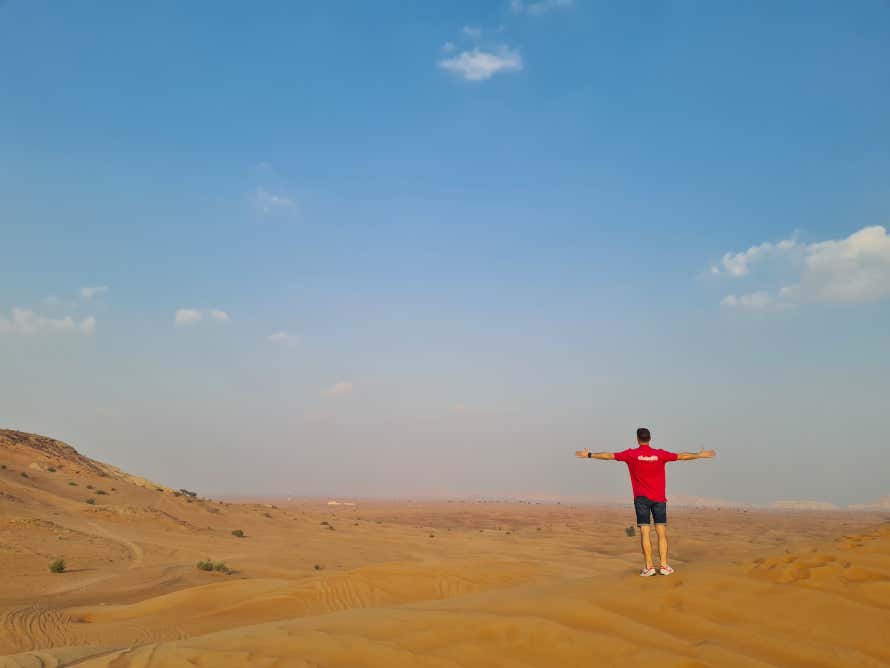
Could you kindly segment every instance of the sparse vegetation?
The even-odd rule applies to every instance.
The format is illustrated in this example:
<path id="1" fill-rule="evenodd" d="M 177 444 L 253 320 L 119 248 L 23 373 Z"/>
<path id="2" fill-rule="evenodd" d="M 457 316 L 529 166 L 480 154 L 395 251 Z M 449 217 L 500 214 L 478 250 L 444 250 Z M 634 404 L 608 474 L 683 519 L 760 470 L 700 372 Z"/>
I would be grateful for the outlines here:
<path id="1" fill-rule="evenodd" d="M 107 492 L 104 490 L 100 489 L 96 489 L 95 492 L 95 494 L 100 495 L 107 495 Z"/>
<path id="2" fill-rule="evenodd" d="M 52 467 L 50 467 L 46 470 L 49 472 L 54 473 L 56 472 L 56 468 Z"/>
<path id="3" fill-rule="evenodd" d="M 21 477 L 25 478 L 29 478 L 28 474 L 24 471 L 20 473 Z"/>
<path id="4" fill-rule="evenodd" d="M 66 569 L 66 565 L 64 559 L 56 559 L 55 561 L 51 562 L 49 566 L 49 570 L 54 573 L 63 573 Z"/>
<path id="5" fill-rule="evenodd" d="M 322 526 L 329 526 L 329 522 L 327 521 L 321 521 L 320 524 Z"/>
<path id="6" fill-rule="evenodd" d="M 78 483 L 77 483 L 73 481 L 69 481 L 68 484 L 69 486 L 73 486 L 74 487 L 78 486 Z"/>
<path id="7" fill-rule="evenodd" d="M 628 526 L 625 530 L 626 536 L 631 537 L 635 536 L 636 532 L 636 528 L 633 526 Z"/>
<path id="8" fill-rule="evenodd" d="M 245 537 L 245 535 L 244 531 L 240 529 L 236 529 L 231 532 L 232 535 L 236 537 L 241 538 Z"/>
<path id="9" fill-rule="evenodd" d="M 314 566 L 314 570 L 319 571 L 323 569 L 323 568 L 324 567 L 319 564 L 315 564 Z"/>
<path id="10" fill-rule="evenodd" d="M 224 562 L 214 562 L 209 559 L 197 562 L 197 569 L 210 572 L 220 572 L 225 574 L 229 574 L 233 572 Z"/>
<path id="11" fill-rule="evenodd" d="M 7 469 L 7 465 L 6 464 L 2 464 L 1 466 L 0 464 L 0 469 L 6 470 Z"/>
<path id="12" fill-rule="evenodd" d="M 93 489 L 93 485 L 89 484 L 86 487 L 86 488 L 91 490 Z"/>
<path id="13" fill-rule="evenodd" d="M 181 488 L 179 491 L 180 493 L 192 498 L 197 498 L 197 493 L 186 489 Z"/>
<path id="14" fill-rule="evenodd" d="M 93 498 L 88 498 L 87 500 L 86 498 L 86 503 L 90 505 L 95 505 L 95 499 Z"/>

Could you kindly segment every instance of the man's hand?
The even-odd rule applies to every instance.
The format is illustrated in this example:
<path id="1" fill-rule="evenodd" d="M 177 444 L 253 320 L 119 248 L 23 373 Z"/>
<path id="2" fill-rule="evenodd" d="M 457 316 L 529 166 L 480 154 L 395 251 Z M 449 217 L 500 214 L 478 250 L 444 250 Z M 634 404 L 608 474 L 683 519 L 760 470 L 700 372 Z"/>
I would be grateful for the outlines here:
<path id="1" fill-rule="evenodd" d="M 698 456 L 701 458 L 714 458 L 716 455 L 716 451 L 712 449 L 706 450 L 703 448 L 699 450 Z"/>
<path id="2" fill-rule="evenodd" d="M 588 458 L 589 456 L 589 450 L 585 448 L 586 449 L 576 451 L 575 456 L 579 458 Z"/>

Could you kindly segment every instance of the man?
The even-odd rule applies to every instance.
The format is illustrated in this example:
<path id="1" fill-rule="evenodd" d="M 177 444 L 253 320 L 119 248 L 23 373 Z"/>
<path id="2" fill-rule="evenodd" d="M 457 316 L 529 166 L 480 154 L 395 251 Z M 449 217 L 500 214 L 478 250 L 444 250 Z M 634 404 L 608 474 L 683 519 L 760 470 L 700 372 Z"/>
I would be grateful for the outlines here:
<path id="1" fill-rule="evenodd" d="M 620 461 L 627 464 L 631 480 L 634 497 L 634 505 L 641 538 L 641 545 L 644 558 L 644 566 L 640 574 L 644 577 L 654 576 L 656 571 L 653 565 L 650 537 L 650 514 L 654 522 L 658 540 L 660 563 L 659 574 L 668 575 L 674 572 L 667 560 L 666 506 L 667 500 L 665 494 L 665 463 L 672 461 L 683 461 L 704 458 L 713 458 L 717 453 L 713 450 L 701 450 L 697 453 L 675 453 L 650 447 L 651 435 L 648 428 L 638 428 L 637 433 L 638 447 L 614 453 L 608 452 L 593 453 L 586 449 L 575 452 L 576 457 L 582 458 Z"/>

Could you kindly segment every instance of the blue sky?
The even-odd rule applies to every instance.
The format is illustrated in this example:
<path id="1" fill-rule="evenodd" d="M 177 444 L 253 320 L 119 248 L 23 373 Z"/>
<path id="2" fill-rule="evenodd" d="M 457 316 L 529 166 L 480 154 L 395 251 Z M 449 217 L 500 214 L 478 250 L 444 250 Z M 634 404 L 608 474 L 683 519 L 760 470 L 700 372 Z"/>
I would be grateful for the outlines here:
<path id="1" fill-rule="evenodd" d="M 861 503 L 889 492 L 883 443 L 890 435 L 884 416 L 890 386 L 890 5 L 883 3 L 599 3 L 559 0 L 447 3 L 67 3 L 0 1 L 0 186 L 0 423 L 65 439 L 88 453 L 145 475 L 203 491 L 326 494 L 530 494 L 621 498 L 628 493 L 623 469 L 580 465 L 569 457 L 576 447 L 624 449 L 639 424 L 651 425 L 659 446 L 677 449 L 717 446 L 719 460 L 673 470 L 672 493 L 760 502 L 794 497 Z"/>

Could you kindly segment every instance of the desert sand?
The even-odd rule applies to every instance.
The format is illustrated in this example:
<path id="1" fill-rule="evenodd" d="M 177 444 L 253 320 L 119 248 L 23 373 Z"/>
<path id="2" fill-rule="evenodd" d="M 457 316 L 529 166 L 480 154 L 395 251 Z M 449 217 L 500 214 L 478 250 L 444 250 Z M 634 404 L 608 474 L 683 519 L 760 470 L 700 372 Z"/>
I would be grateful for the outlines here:
<path id="1" fill-rule="evenodd" d="M 819 667 L 890 665 L 886 623 L 890 616 L 890 513 L 878 511 L 834 512 L 783 510 L 672 508 L 670 516 L 672 577 L 639 578 L 638 538 L 624 534 L 634 517 L 628 507 L 528 503 L 372 501 L 358 499 L 252 500 L 225 503 L 174 490 L 89 459 L 57 440 L 0 430 L 0 642 L 0 666 L 398 666 L 473 667 L 514 666 Z M 198 560 L 223 561 L 231 572 L 198 570 Z M 49 563 L 64 558 L 66 572 L 51 573 Z"/>

